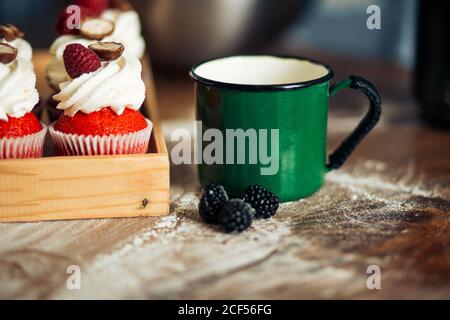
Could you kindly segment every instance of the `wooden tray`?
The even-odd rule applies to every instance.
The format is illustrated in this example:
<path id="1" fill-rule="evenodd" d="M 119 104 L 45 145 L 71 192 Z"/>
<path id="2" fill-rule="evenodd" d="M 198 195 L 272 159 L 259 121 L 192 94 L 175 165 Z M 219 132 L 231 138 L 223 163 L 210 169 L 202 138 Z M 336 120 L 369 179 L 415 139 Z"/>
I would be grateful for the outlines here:
<path id="1" fill-rule="evenodd" d="M 143 58 L 143 77 L 147 90 L 147 99 L 142 109 L 143 113 L 152 120 L 154 127 L 148 153 L 143 155 L 98 156 L 92 157 L 52 157 L 53 150 L 51 143 L 47 141 L 44 159 L 0 160 L 0 222 L 22 222 L 31 221 L 129 217 L 165 215 L 169 213 L 169 189 L 170 185 L 168 152 L 161 131 L 159 123 L 154 85 L 151 68 L 147 58 Z M 51 58 L 49 54 L 37 51 L 34 60 L 38 81 L 38 89 L 43 102 L 51 92 L 45 81 L 44 70 Z M 44 115 L 44 122 L 48 118 Z"/>

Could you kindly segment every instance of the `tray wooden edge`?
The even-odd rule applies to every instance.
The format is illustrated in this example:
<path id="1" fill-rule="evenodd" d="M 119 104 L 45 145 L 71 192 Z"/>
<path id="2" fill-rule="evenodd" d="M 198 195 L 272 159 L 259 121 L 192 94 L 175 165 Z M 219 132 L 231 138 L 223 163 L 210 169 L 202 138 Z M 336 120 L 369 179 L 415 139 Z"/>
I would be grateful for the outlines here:
<path id="1" fill-rule="evenodd" d="M 144 104 L 144 109 L 149 115 L 154 125 L 154 136 L 155 134 L 157 152 L 164 154 L 168 156 L 168 151 L 167 147 L 162 131 L 160 124 L 160 120 L 159 113 L 158 109 L 157 96 L 153 74 L 152 68 L 150 62 L 148 55 L 147 55 L 142 59 L 143 71 L 143 78 L 147 92 L 147 98 Z"/>

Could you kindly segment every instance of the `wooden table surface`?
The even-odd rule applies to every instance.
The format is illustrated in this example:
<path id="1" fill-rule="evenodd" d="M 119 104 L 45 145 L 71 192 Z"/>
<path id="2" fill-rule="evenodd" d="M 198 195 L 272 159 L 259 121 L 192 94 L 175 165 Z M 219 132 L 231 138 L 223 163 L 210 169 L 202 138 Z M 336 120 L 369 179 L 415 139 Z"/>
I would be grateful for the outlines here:
<path id="1" fill-rule="evenodd" d="M 336 65 L 337 79 L 342 78 L 351 71 L 369 78 L 378 86 L 383 96 L 384 112 L 381 123 L 342 169 L 328 174 L 325 187 L 312 197 L 298 202 L 283 205 L 275 219 L 255 222 L 250 230 L 240 235 L 227 235 L 202 223 L 196 211 L 199 189 L 194 166 L 172 166 L 171 215 L 161 218 L 150 218 L 6 224 L 0 224 L 0 298 L 144 298 L 157 299 L 180 298 L 192 299 L 241 298 L 257 299 L 348 298 L 450 298 L 450 130 L 437 129 L 423 123 L 418 116 L 415 104 L 408 94 L 409 74 L 388 64 L 359 63 L 328 56 L 327 60 Z M 170 76 L 161 70 L 156 76 L 163 126 L 169 147 L 174 144 L 169 140 L 172 130 L 180 127 L 193 128 L 194 110 L 193 86 L 187 77 Z M 350 93 L 341 95 L 332 102 L 329 129 L 329 145 L 330 151 L 353 128 L 365 110 L 363 97 Z M 81 290 L 70 290 L 66 288 L 67 267 L 75 264 L 81 268 Z M 367 289 L 367 267 L 375 264 L 381 269 L 381 290 Z"/>

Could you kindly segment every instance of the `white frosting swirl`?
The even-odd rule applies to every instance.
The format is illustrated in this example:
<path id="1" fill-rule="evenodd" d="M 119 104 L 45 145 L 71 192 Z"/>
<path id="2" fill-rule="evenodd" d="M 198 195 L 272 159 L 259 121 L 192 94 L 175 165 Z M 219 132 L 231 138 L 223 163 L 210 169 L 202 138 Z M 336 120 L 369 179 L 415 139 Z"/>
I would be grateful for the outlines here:
<path id="1" fill-rule="evenodd" d="M 87 114 L 98 111 L 103 108 L 110 107 L 116 114 L 121 115 L 126 108 L 135 110 L 139 110 L 145 99 L 145 85 L 141 77 L 142 67 L 139 59 L 134 56 L 128 56 L 124 55 L 120 58 L 111 62 L 104 62 L 101 68 L 96 71 L 62 83 L 60 85 L 61 92 L 52 97 L 59 102 L 57 109 L 64 110 L 65 114 L 69 116 L 73 116 L 79 111 Z"/>
<path id="2" fill-rule="evenodd" d="M 104 10 L 101 16 L 102 18 L 110 20 L 115 23 L 115 28 L 113 34 L 101 40 L 104 41 L 118 42 L 123 44 L 125 48 L 125 53 L 129 55 L 133 55 L 139 58 L 143 56 L 145 49 L 145 43 L 143 38 L 141 35 L 141 27 L 138 14 L 134 11 L 125 11 L 125 12 L 115 9 Z M 87 46 L 98 41 L 81 38 L 80 36 L 68 35 L 64 35 L 57 38 L 52 45 L 49 52 L 55 56 L 53 60 L 47 68 L 47 77 L 50 83 L 53 87 L 57 88 L 59 83 L 67 80 L 68 76 L 65 70 L 63 59 L 63 54 L 67 45 L 75 43 L 79 43 L 87 47 Z"/>
<path id="3" fill-rule="evenodd" d="M 7 65 L 0 63 L 0 120 L 7 121 L 9 117 L 19 118 L 32 111 L 32 110 L 39 101 L 39 96 L 35 87 L 36 85 L 36 76 L 33 67 L 32 62 L 19 58 Z"/>
<path id="4" fill-rule="evenodd" d="M 26 60 L 27 61 L 31 61 L 32 59 L 32 47 L 26 40 L 19 38 L 9 42 L 4 39 L 0 39 L 0 42 L 9 44 L 10 45 L 18 49 L 18 59 Z"/>
<path id="5" fill-rule="evenodd" d="M 143 57 L 145 49 L 145 42 L 141 34 L 141 26 L 138 13 L 135 11 L 122 11 L 115 9 L 104 10 L 101 17 L 115 22 L 115 28 L 113 34 L 103 41 L 113 41 L 121 43 L 125 46 L 125 51 L 139 58 Z"/>

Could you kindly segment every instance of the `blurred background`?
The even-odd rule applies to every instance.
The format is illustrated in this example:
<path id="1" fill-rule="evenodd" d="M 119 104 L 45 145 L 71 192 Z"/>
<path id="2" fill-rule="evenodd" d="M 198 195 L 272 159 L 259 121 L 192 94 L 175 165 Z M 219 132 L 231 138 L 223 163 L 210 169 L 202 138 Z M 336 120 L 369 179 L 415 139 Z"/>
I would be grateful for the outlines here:
<path id="1" fill-rule="evenodd" d="M 414 60 L 415 30 L 418 4 L 416 0 L 276 0 L 132 0 L 133 4 L 140 11 L 144 32 L 149 41 L 154 63 L 183 67 L 209 57 L 271 48 L 275 50 L 298 49 L 301 45 L 354 56 L 368 58 L 389 59 L 410 68 Z M 55 18 L 60 10 L 71 1 L 57 0 L 0 0 L 0 21 L 17 24 L 27 33 L 27 37 L 34 46 L 47 48 L 57 35 L 54 31 Z M 373 4 L 380 6 L 382 13 L 382 31 L 370 30 L 365 27 L 368 15 L 366 11 L 367 7 Z"/>
<path id="2" fill-rule="evenodd" d="M 438 122 L 450 123 L 449 99 L 450 95 L 449 85 L 448 40 L 444 30 L 449 30 L 449 23 L 444 11 L 434 4 L 416 0 L 228 0 L 131 0 L 141 15 L 143 29 L 157 77 L 172 74 L 186 75 L 191 65 L 208 58 L 239 53 L 257 52 L 291 54 L 312 57 L 335 65 L 337 77 L 345 77 L 350 72 L 368 76 L 385 93 L 393 96 L 413 94 L 428 103 L 427 107 L 422 109 L 422 113 Z M 54 29 L 55 19 L 59 11 L 71 1 L 57 0 L 0 0 L 0 21 L 14 23 L 21 27 L 34 47 L 48 48 L 57 35 Z M 375 4 L 381 8 L 381 30 L 369 30 L 365 24 L 368 18 L 367 7 Z"/>

